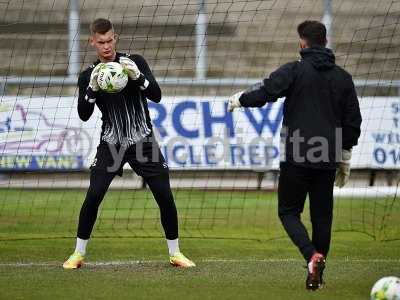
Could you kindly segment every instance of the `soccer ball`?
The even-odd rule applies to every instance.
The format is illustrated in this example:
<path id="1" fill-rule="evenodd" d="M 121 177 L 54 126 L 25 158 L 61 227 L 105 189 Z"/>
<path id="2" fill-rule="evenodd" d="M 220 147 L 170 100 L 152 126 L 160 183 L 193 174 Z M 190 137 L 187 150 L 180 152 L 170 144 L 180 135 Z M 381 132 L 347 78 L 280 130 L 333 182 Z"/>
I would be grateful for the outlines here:
<path id="1" fill-rule="evenodd" d="M 120 91 L 127 85 L 128 79 L 128 74 L 119 63 L 115 62 L 109 62 L 104 64 L 100 68 L 99 73 L 97 79 L 100 89 L 108 93 L 116 93 Z"/>
<path id="2" fill-rule="evenodd" d="M 378 280 L 374 285 L 371 291 L 371 300 L 400 300 L 400 279 L 396 277 L 392 276 L 388 277 L 384 277 Z"/>

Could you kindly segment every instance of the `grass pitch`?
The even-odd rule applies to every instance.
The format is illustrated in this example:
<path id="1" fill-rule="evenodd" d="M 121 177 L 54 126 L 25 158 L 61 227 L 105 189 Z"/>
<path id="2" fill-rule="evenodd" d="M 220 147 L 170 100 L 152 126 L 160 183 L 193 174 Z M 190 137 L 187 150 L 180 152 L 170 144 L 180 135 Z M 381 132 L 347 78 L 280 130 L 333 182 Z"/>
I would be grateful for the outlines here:
<path id="1" fill-rule="evenodd" d="M 325 274 L 326 286 L 322 291 L 310 292 L 304 289 L 306 271 L 300 254 L 284 235 L 276 216 L 276 194 L 259 192 L 222 192 L 176 191 L 175 196 L 181 218 L 181 250 L 198 264 L 197 268 L 186 270 L 169 267 L 165 241 L 161 238 L 157 210 L 151 195 L 144 191 L 112 191 L 105 200 L 94 236 L 89 245 L 86 267 L 75 271 L 64 271 L 61 266 L 63 261 L 73 250 L 77 214 L 85 191 L 63 190 L 40 191 L 0 190 L 0 299 L 219 299 L 368 299 L 370 290 L 374 282 L 381 277 L 391 275 L 400 276 L 400 241 L 382 242 L 374 240 L 370 235 L 383 232 L 390 237 L 396 237 L 400 220 L 397 208 L 389 199 L 339 199 L 336 204 L 333 242 Z M 366 234 L 353 232 L 363 230 Z"/>

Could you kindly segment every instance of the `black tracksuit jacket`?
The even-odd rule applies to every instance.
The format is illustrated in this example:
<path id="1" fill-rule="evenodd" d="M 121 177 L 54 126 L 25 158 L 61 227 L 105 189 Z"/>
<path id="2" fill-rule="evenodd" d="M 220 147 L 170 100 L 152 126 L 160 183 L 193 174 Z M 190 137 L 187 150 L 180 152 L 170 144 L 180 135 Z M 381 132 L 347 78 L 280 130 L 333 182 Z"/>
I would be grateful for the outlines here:
<path id="1" fill-rule="evenodd" d="M 243 93 L 239 100 L 243 107 L 260 107 L 269 102 L 275 102 L 278 98 L 285 97 L 283 112 L 283 123 L 281 135 L 285 161 L 296 165 L 321 169 L 335 169 L 340 158 L 341 149 L 350 149 L 357 144 L 360 135 L 361 117 L 358 100 L 351 75 L 335 64 L 335 57 L 330 49 L 319 47 L 301 49 L 301 60 L 287 63 L 272 73 L 260 83 L 251 87 Z M 292 142 L 297 133 L 304 141 L 297 139 L 296 143 Z M 326 147 L 320 142 L 321 137 L 327 141 Z M 325 155 L 318 153 L 318 146 L 320 151 L 325 151 Z M 312 156 L 317 157 L 317 160 L 308 158 Z"/>

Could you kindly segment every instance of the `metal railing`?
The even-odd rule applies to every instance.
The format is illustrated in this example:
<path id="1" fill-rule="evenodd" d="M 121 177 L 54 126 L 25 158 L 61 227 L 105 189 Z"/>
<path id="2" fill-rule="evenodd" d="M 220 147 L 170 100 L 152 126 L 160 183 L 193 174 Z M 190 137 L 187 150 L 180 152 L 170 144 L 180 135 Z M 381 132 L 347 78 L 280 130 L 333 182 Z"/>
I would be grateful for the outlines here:
<path id="1" fill-rule="evenodd" d="M 196 71 L 194 78 L 182 77 L 166 77 L 157 79 L 160 84 L 166 86 L 186 86 L 199 87 L 203 86 L 246 87 L 261 81 L 261 78 L 207 78 L 206 66 L 207 64 L 207 30 L 208 18 L 206 8 L 206 2 L 203 0 L 197 0 L 198 8 L 196 22 L 196 64 L 194 67 Z M 69 18 L 68 22 L 69 30 L 69 51 L 67 76 L 6 76 L 0 77 L 0 95 L 4 95 L 8 86 L 23 86 L 40 87 L 63 86 L 77 86 L 77 76 L 80 68 L 79 45 L 79 27 L 80 20 L 79 17 L 79 0 L 71 0 L 69 7 Z M 396 88 L 400 97 L 400 80 L 380 80 L 360 79 L 354 81 L 355 85 L 359 87 Z M 333 45 L 331 30 L 332 18 L 332 0 L 323 0 L 324 4 L 322 21 L 326 26 L 329 46 Z"/>
<path id="2" fill-rule="evenodd" d="M 0 95 L 4 95 L 8 86 L 23 86 L 40 87 L 63 86 L 76 86 L 78 78 L 75 76 L 40 76 L 36 77 L 32 76 L 4 76 L 0 78 Z M 194 87 L 209 86 L 223 86 L 227 87 L 231 86 L 233 87 L 242 86 L 244 87 L 252 85 L 261 81 L 261 78 L 206 78 L 202 79 L 185 77 L 165 77 L 156 79 L 160 85 L 169 86 L 190 86 Z M 400 95 L 400 80 L 384 80 L 358 79 L 353 81 L 356 87 L 367 87 L 390 88 L 397 88 L 399 97 Z"/>

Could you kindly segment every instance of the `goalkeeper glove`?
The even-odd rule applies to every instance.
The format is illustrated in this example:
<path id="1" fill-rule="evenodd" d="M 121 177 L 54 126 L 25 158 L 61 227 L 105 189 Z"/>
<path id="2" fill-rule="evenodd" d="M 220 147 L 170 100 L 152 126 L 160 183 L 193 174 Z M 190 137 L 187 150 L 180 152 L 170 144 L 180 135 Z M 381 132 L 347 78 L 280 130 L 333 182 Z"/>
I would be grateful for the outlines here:
<path id="1" fill-rule="evenodd" d="M 126 69 L 127 72 L 130 79 L 135 80 L 139 79 L 141 73 L 135 62 L 130 59 L 127 57 L 120 57 L 119 60 L 120 63 L 124 69 Z"/>
<path id="2" fill-rule="evenodd" d="M 240 97 L 243 93 L 243 91 L 241 91 L 231 96 L 228 100 L 228 111 L 232 113 L 235 108 L 240 108 L 242 106 L 239 100 Z"/>
<path id="3" fill-rule="evenodd" d="M 349 179 L 350 173 L 350 162 L 352 154 L 351 149 L 349 150 L 342 149 L 342 159 L 339 163 L 338 167 L 336 171 L 335 185 L 340 188 L 341 188 L 346 185 Z"/>
<path id="4" fill-rule="evenodd" d="M 88 87 L 86 91 L 85 100 L 92 104 L 95 103 L 96 99 L 96 92 L 100 90 L 100 88 L 97 80 L 98 78 L 99 73 L 100 69 L 104 66 L 104 63 L 99 63 L 92 71 Z"/>
<path id="5" fill-rule="evenodd" d="M 89 88 L 94 92 L 96 92 L 100 90 L 100 89 L 99 85 L 97 81 L 100 69 L 104 66 L 104 63 L 99 63 L 92 71 L 90 78 L 89 84 Z"/>

